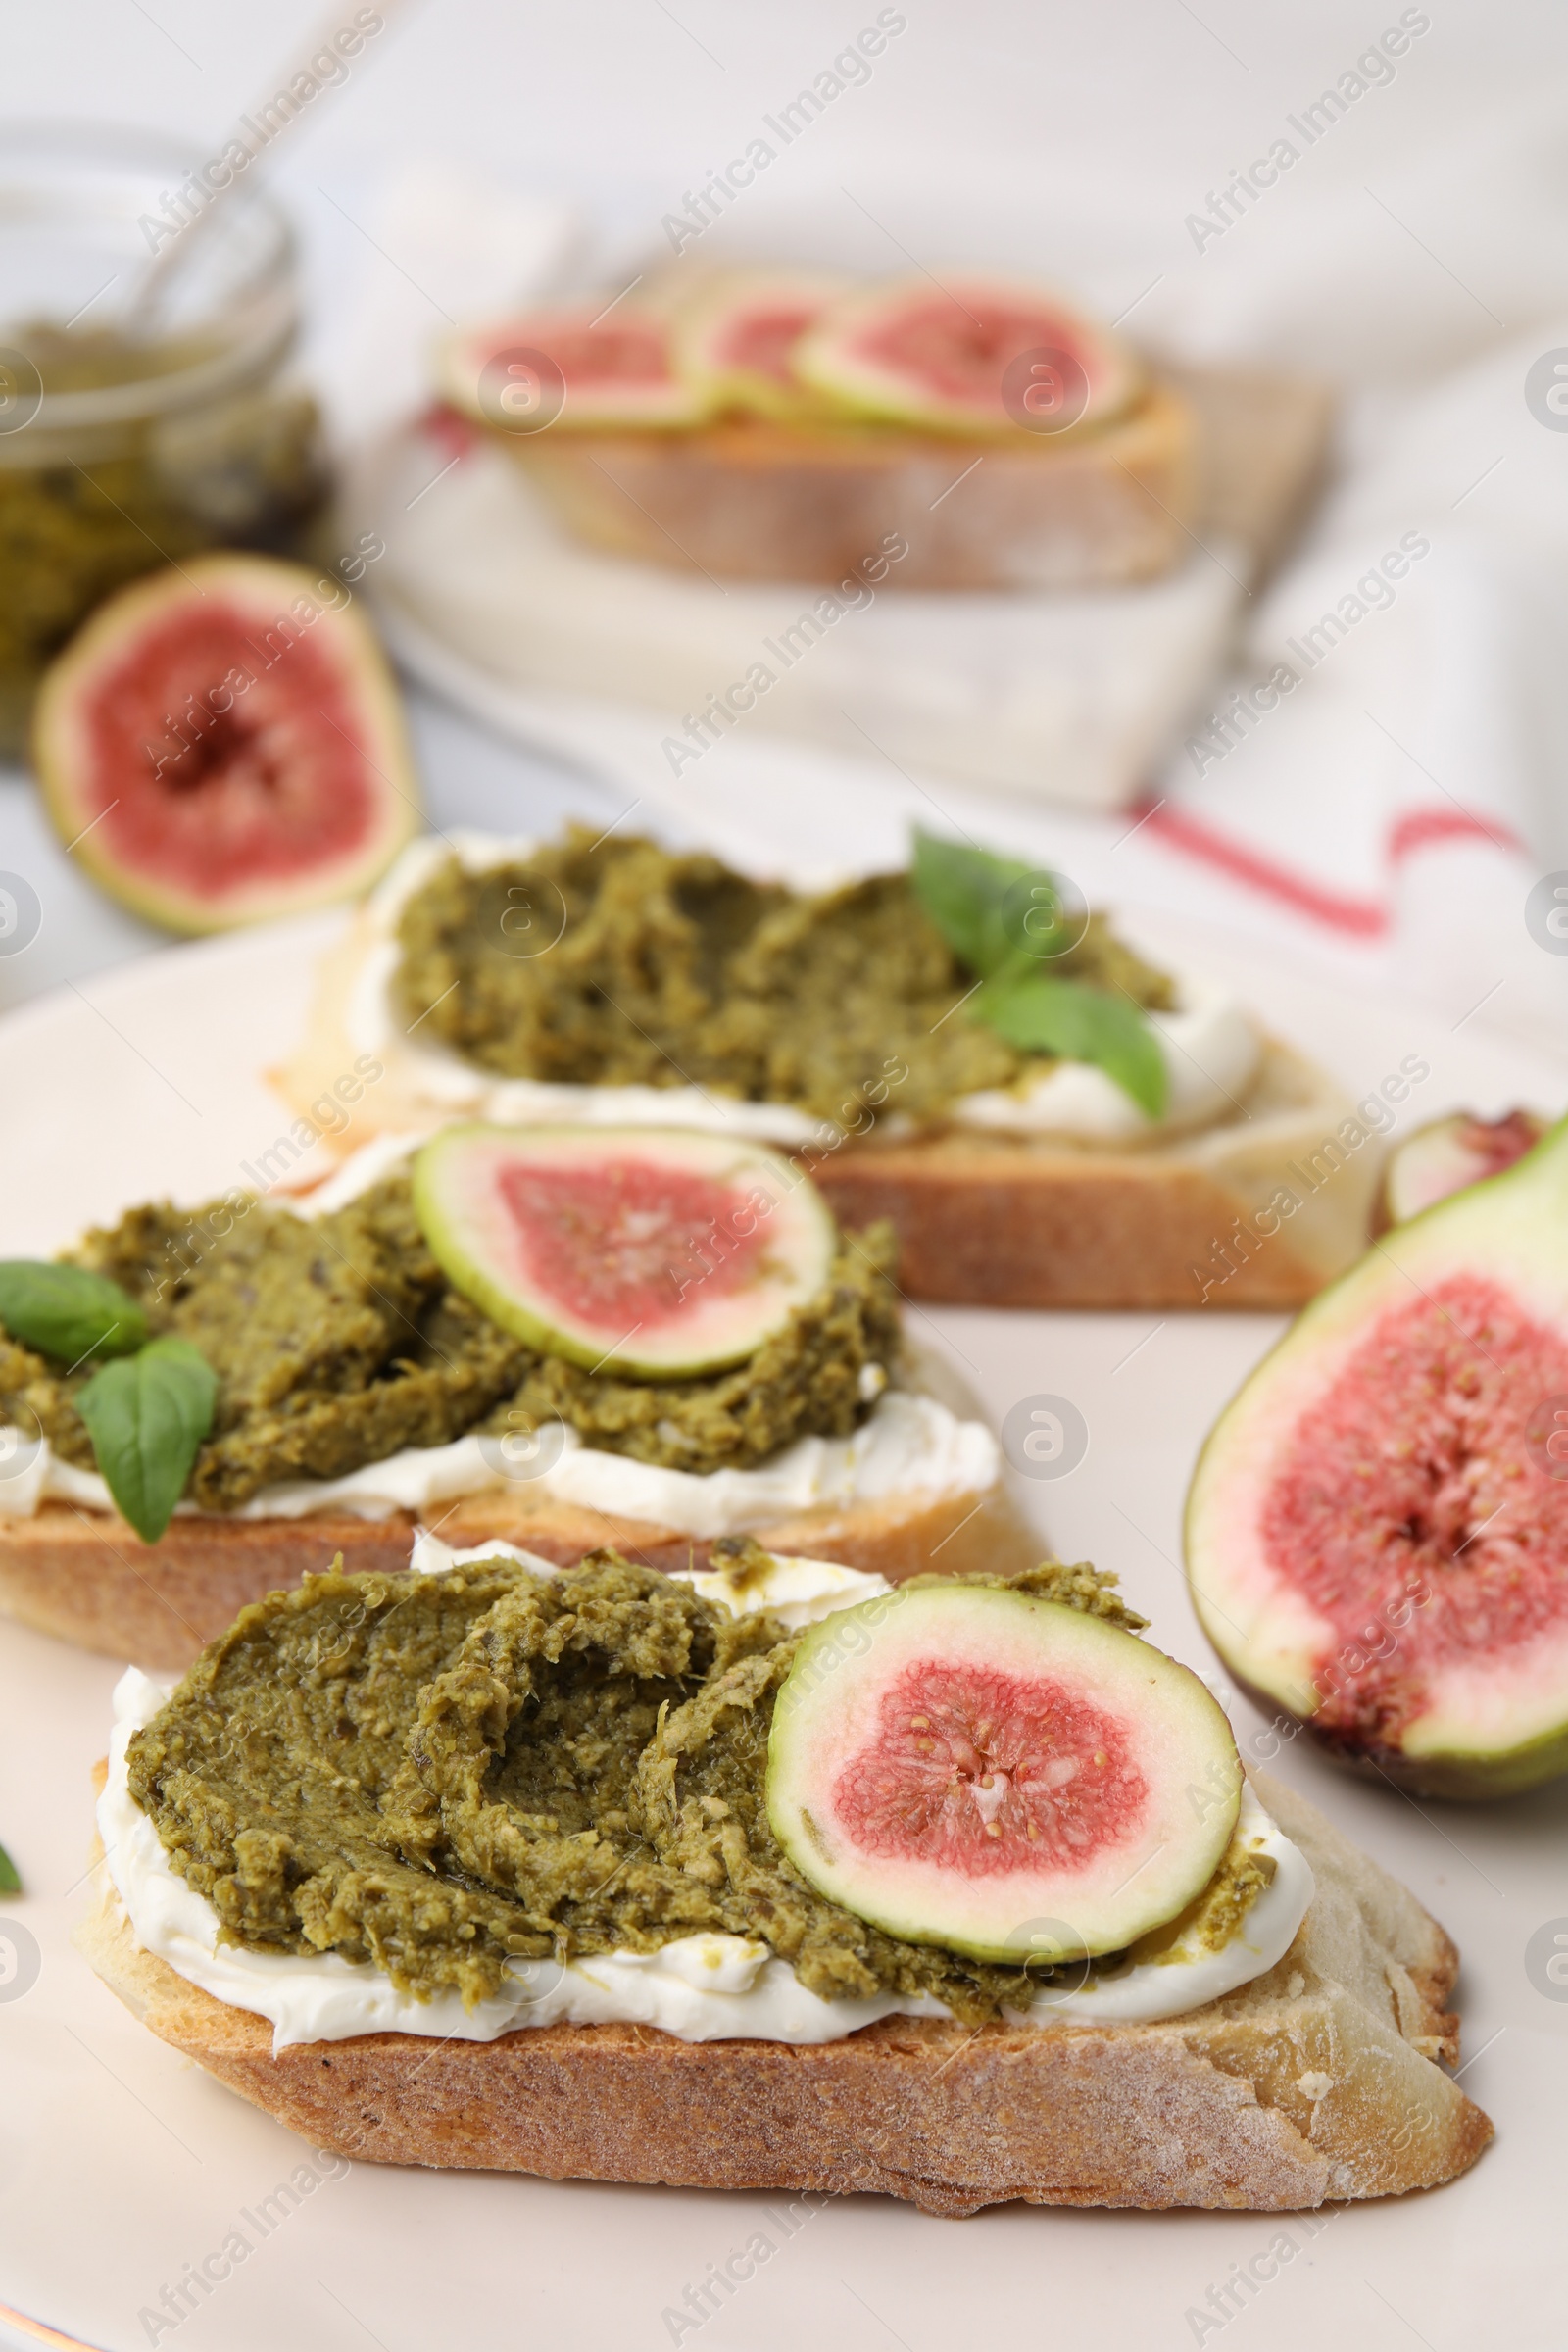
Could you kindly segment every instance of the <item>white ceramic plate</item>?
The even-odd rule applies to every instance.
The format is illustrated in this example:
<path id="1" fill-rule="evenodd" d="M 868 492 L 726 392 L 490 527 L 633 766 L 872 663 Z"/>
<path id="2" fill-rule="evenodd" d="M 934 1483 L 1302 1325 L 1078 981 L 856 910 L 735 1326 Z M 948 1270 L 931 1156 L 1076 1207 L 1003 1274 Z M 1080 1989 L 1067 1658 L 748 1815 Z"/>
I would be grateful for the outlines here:
<path id="1" fill-rule="evenodd" d="M 93 1978 L 69 1941 L 84 1903 L 92 1763 L 103 1751 L 114 1664 L 0 1625 L 0 1829 L 29 1890 L 1 1911 L 0 2092 L 0 2339 L 142 2352 L 149 2342 L 238 2352 L 415 2352 L 466 2340 L 605 2352 L 774 2352 L 1066 2345 L 1143 2352 L 1200 2344 L 1319 2352 L 1326 2342 L 1470 2352 L 1481 2341 L 1522 2352 L 1559 2344 L 1563 2116 L 1568 2110 L 1568 2008 L 1526 1975 L 1530 1936 L 1568 1910 L 1562 1859 L 1568 1785 L 1494 1808 L 1428 1807 L 1342 1777 L 1296 1741 L 1275 1766 L 1409 1884 L 1455 1935 L 1464 1952 L 1465 2085 L 1498 2123 L 1498 2141 L 1466 2179 L 1433 2195 L 1298 2216 L 997 2209 L 957 2226 L 874 2197 L 832 2200 L 781 2227 L 783 2199 L 355 2166 L 316 2187 L 270 2231 L 175 2330 L 142 2318 L 309 2157 L 303 2145 L 154 2040 Z M 165 1191 L 190 1200 L 230 1184 L 290 1123 L 256 1072 L 287 1049 L 303 1012 L 310 962 L 337 916 L 162 954 L 0 1023 L 0 1250 L 42 1251 L 132 1200 Z M 1268 1317 L 1036 1315 L 941 1310 L 921 1319 L 999 1419 L 1023 1396 L 1068 1395 L 1088 1420 L 1091 1448 L 1077 1471 L 1025 1494 L 1060 1552 L 1115 1567 L 1163 1645 L 1212 1674 L 1178 1573 L 1178 1510 L 1197 1446 L 1216 1410 L 1279 1327 Z M 1228 974 L 1270 1020 L 1361 1092 L 1413 1054 L 1432 1062 L 1406 1115 L 1422 1119 L 1457 1102 L 1561 1104 L 1568 1079 L 1521 1050 L 1416 1008 L 1357 1002 L 1188 927 L 1147 920 L 1148 944 Z M 690 2286 L 760 2230 L 777 2251 L 700 2329 L 669 2320 Z M 1226 2280 L 1273 2245 L 1274 2278 L 1226 2297 Z M 38 1960 L 25 1990 L 7 1954 Z"/>

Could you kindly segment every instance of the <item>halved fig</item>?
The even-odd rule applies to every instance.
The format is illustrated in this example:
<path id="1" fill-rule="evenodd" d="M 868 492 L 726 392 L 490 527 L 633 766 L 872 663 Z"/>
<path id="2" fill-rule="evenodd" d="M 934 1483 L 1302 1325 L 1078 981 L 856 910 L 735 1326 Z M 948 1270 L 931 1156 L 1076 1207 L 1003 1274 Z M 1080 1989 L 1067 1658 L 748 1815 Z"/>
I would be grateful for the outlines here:
<path id="1" fill-rule="evenodd" d="M 670 323 L 663 315 L 623 304 L 594 304 L 522 313 L 475 326 L 447 339 L 438 355 L 438 380 L 447 400 L 464 414 L 498 432 L 526 435 L 558 424 L 563 429 L 693 426 L 712 408 L 711 397 L 678 372 L 673 363 Z"/>
<path id="2" fill-rule="evenodd" d="M 51 821 L 75 858 L 111 895 L 153 921 L 185 933 L 214 931 L 335 902 L 368 888 L 421 824 L 418 795 L 395 686 L 377 642 L 339 579 L 257 556 L 216 555 L 147 577 L 112 597 L 88 621 L 44 676 L 34 719 L 33 754 Z"/>
<path id="3" fill-rule="evenodd" d="M 838 403 L 806 388 L 791 367 L 791 353 L 808 328 L 845 290 L 842 278 L 781 272 L 740 272 L 678 314 L 675 329 L 675 361 L 682 374 L 706 396 L 714 410 L 739 410 L 783 421 L 808 421 L 837 413 Z"/>
<path id="4" fill-rule="evenodd" d="M 1568 1769 L 1568 1120 L 1510 1168 L 1396 1226 L 1359 1264 L 1319 1295 L 1250 1377 L 1216 1424 L 1199 1463 L 1187 1505 L 1187 1565 L 1198 1612 L 1220 1656 L 1262 1702 L 1307 1723 L 1335 1754 L 1413 1790 L 1475 1798 L 1531 1787 Z"/>
<path id="5" fill-rule="evenodd" d="M 628 1128 L 506 1127 L 472 1124 L 446 1129 L 418 1152 L 414 1166 L 415 1206 L 431 1250 L 453 1283 L 498 1324 L 531 1346 L 588 1367 L 652 1381 L 710 1372 L 747 1359 L 824 1287 L 837 1246 L 833 1220 L 810 1181 L 765 1146 L 687 1131 Z"/>
<path id="6" fill-rule="evenodd" d="M 1177 1916 L 1209 1883 L 1229 1843 L 1241 1805 L 1242 1771 L 1227 1718 L 1195 1675 L 1104 1619 L 1007 1589 L 956 1581 L 909 1585 L 828 1618 L 806 1634 L 777 1700 L 769 1740 L 766 1802 L 772 1832 L 798 1872 L 820 1892 L 902 1940 L 938 1945 L 988 1961 L 1053 1961 L 1119 1950 Z"/>
<path id="7" fill-rule="evenodd" d="M 1060 434 L 1102 425 L 1127 410 L 1142 388 L 1143 368 L 1120 339 L 1088 323 L 1056 296 L 1031 285 L 994 279 L 950 279 L 944 286 L 922 277 L 853 295 L 828 308 L 793 349 L 792 366 L 803 381 L 863 415 L 960 435 Z"/>
<path id="8" fill-rule="evenodd" d="M 1460 1189 L 1510 1168 L 1544 1135 L 1547 1122 L 1533 1112 L 1517 1108 L 1491 1122 L 1461 1111 L 1419 1128 L 1391 1152 L 1385 1166 L 1379 1199 L 1374 1213 L 1374 1230 L 1380 1233 L 1420 1213 Z"/>

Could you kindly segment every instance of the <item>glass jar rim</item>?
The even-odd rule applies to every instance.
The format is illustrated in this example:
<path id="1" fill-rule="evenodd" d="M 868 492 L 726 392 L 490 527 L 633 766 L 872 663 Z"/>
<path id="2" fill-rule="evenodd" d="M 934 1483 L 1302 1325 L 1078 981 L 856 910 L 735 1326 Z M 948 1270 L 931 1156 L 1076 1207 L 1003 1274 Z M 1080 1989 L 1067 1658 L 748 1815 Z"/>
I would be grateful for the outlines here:
<path id="1" fill-rule="evenodd" d="M 38 393 L 27 435 L 134 423 L 212 401 L 264 372 L 285 350 L 297 329 L 297 239 L 287 216 L 264 186 L 247 186 L 226 198 L 223 218 L 200 232 L 214 252 L 247 233 L 257 249 L 201 321 L 220 336 L 219 345 L 175 368 L 156 368 L 114 386 Z M 68 171 L 74 160 L 107 183 L 117 170 L 124 179 L 140 172 L 172 188 L 214 159 L 184 140 L 137 126 L 68 120 L 0 120 L 0 242 L 12 221 L 24 218 L 23 194 L 32 197 L 34 218 L 47 217 L 51 191 L 69 187 Z M 62 206 L 62 218 L 91 222 L 93 209 Z M 146 344 L 152 362 L 172 338 Z"/>

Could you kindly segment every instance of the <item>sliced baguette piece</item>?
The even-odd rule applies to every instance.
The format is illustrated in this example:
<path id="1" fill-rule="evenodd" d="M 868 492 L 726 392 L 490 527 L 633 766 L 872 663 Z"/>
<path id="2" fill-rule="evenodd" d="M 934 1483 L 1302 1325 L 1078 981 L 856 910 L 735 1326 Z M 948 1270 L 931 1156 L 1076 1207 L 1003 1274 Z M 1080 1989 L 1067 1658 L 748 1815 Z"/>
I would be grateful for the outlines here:
<path id="1" fill-rule="evenodd" d="M 1324 476 L 1333 424 L 1333 397 L 1326 385 L 1269 370 L 1185 367 L 1160 361 L 1152 389 L 1128 415 L 1099 431 L 977 445 L 895 427 L 807 427 L 729 418 L 687 432 L 554 433 L 506 438 L 506 448 L 564 522 L 591 545 L 643 561 L 722 577 L 836 584 L 876 557 L 890 531 L 908 544 L 886 583 L 901 590 L 1069 590 L 1138 582 L 1176 568 L 1198 545 L 1239 558 L 1253 578 L 1264 576 L 1286 551 Z"/>
<path id="2" fill-rule="evenodd" d="M 148 1546 L 120 1516 L 48 1501 L 31 1517 L 0 1517 L 0 1613 L 74 1644 L 158 1670 L 183 1670 L 246 1604 L 328 1568 L 339 1552 L 348 1573 L 405 1573 L 416 1521 L 402 1510 L 375 1521 L 337 1512 L 275 1520 L 176 1516 L 159 1542 Z M 1026 1527 L 1000 1485 L 988 1493 L 913 1494 L 842 1507 L 821 1506 L 753 1531 L 764 1549 L 870 1570 L 896 1582 L 920 1572 L 1012 1574 L 1034 1564 L 1049 1546 Z M 596 1547 L 612 1545 L 630 1558 L 665 1571 L 708 1564 L 713 1540 L 555 1499 L 521 1484 L 432 1508 L 431 1523 L 454 1549 L 504 1540 L 566 1567 Z"/>
<path id="3" fill-rule="evenodd" d="M 1383 1153 L 1375 1139 L 1346 1152 L 1336 1134 L 1353 1107 L 1338 1084 L 1293 1048 L 1266 1037 L 1258 1070 L 1232 1119 L 1150 1145 L 1120 1151 L 962 1129 L 906 1141 L 869 1140 L 809 1160 L 809 1171 L 839 1219 L 852 1230 L 888 1216 L 898 1231 L 900 1287 L 912 1298 L 944 1303 L 1075 1309 L 1212 1307 L 1293 1311 L 1365 1250 Z M 288 1062 L 269 1074 L 292 1107 L 311 1121 L 331 1151 L 344 1156 L 379 1134 L 422 1132 L 455 1112 L 419 1090 L 416 1063 L 398 1055 L 346 1105 L 333 1091 L 356 1058 L 347 1024 L 349 1000 L 375 943 L 364 910 L 320 959 L 308 1030 Z M 1271 1237 L 1258 1236 L 1252 1222 L 1284 1187 L 1299 1201 Z M 475 1069 L 474 1100 L 462 1114 L 482 1116 L 486 1073 Z"/>
<path id="4" fill-rule="evenodd" d="M 1317 1893 L 1288 1954 L 1267 1974 L 1191 2014 L 1153 2024 L 1026 2029 L 892 2018 L 835 2043 L 807 2047 L 745 2039 L 692 2044 L 632 2025 L 520 2030 L 486 2044 L 385 2033 L 272 2051 L 270 2028 L 256 2014 L 222 2004 L 139 1947 L 105 1871 L 101 1905 L 76 1938 L 94 1971 L 155 2034 L 311 2142 L 350 2159 L 681 2186 L 894 2195 L 936 2215 L 964 2216 L 997 2202 L 1286 2211 L 1434 2186 L 1467 2169 L 1494 2136 L 1493 2123 L 1434 2062 L 1457 2057 L 1456 2022 L 1446 2009 L 1458 1966 L 1453 1944 L 1409 1893 L 1288 1788 L 1256 1775 L 1261 1799 L 1311 1863 Z"/>
<path id="5" fill-rule="evenodd" d="M 1156 385 L 1125 415 L 1097 431 L 975 444 L 888 424 L 798 425 L 729 417 L 686 432 L 551 432 L 499 438 L 568 529 L 599 549 L 701 575 L 834 585 L 881 559 L 889 584 L 901 590 L 1063 590 L 1123 584 L 1158 577 L 1184 561 L 1196 513 L 1198 459 L 1194 413 L 1173 389 Z M 901 543 L 906 551 L 888 571 L 885 560 Z"/>

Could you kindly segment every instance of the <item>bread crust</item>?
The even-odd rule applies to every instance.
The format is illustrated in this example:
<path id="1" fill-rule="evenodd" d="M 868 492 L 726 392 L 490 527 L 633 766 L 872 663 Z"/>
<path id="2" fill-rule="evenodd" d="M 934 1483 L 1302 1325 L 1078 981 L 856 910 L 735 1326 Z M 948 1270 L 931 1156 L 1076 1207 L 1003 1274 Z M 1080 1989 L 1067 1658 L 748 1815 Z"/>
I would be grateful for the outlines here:
<path id="1" fill-rule="evenodd" d="M 1458 1966 L 1453 1944 L 1407 1892 L 1289 1790 L 1259 1778 L 1259 1794 L 1313 1866 L 1318 1892 L 1289 1954 L 1264 1977 L 1187 2016 L 1150 2025 L 1034 2030 L 892 2018 L 838 2042 L 810 2047 L 732 2040 L 689 2045 L 647 2027 L 561 2027 L 514 2032 L 491 2043 L 441 2041 L 393 2033 L 272 2050 L 269 2025 L 217 2001 L 138 1947 L 113 1889 L 77 1939 L 97 1973 L 157 2035 L 318 2146 L 360 2160 L 700 2187 L 894 2195 L 936 2215 L 965 2216 L 996 2202 L 1286 2211 L 1437 2185 L 1467 2169 L 1494 2135 L 1491 2122 L 1434 2061 L 1458 2047 L 1446 2004 Z"/>
<path id="2" fill-rule="evenodd" d="M 888 1218 L 898 1231 L 901 1283 L 911 1298 L 938 1303 L 1058 1310 L 1197 1309 L 1294 1311 L 1315 1296 L 1326 1278 L 1283 1238 L 1245 1261 L 1223 1287 L 1215 1280 L 1214 1245 L 1230 1238 L 1243 1204 L 1226 1186 L 1202 1169 L 1163 1157 L 988 1145 L 951 1137 L 860 1151 L 815 1172 L 836 1216 L 852 1229 Z"/>
<path id="3" fill-rule="evenodd" d="M 184 1669 L 247 1603 L 328 1568 L 339 1552 L 349 1573 L 396 1574 L 407 1569 L 416 1519 L 404 1511 L 374 1522 L 341 1513 L 264 1521 L 178 1516 L 151 1546 L 117 1516 L 51 1501 L 30 1518 L 0 1518 L 0 1613 L 74 1644 L 163 1671 Z M 874 1571 L 895 1582 L 927 1569 L 957 1575 L 983 1568 L 1006 1575 L 1036 1563 L 1045 1547 L 999 1487 L 985 1494 L 914 1494 L 842 1508 L 805 1511 L 755 1532 L 763 1548 Z M 652 1567 L 667 1570 L 707 1565 L 713 1540 L 593 1510 L 518 1488 L 469 1497 L 431 1514 L 431 1525 L 457 1549 L 506 1540 L 565 1567 L 606 1544 Z"/>
<path id="4" fill-rule="evenodd" d="M 885 1216 L 897 1228 L 900 1284 L 913 1298 L 946 1303 L 1069 1310 L 1219 1308 L 1278 1311 L 1298 1308 L 1364 1251 L 1382 1152 L 1372 1142 L 1347 1153 L 1334 1139 L 1351 1106 L 1334 1082 L 1281 1041 L 1265 1038 L 1259 1067 L 1235 1119 L 1145 1147 L 1119 1151 L 956 1130 L 903 1142 L 870 1141 L 812 1163 L 812 1174 L 840 1222 L 854 1229 Z M 1298 1204 L 1282 1215 L 1282 1192 Z"/>

